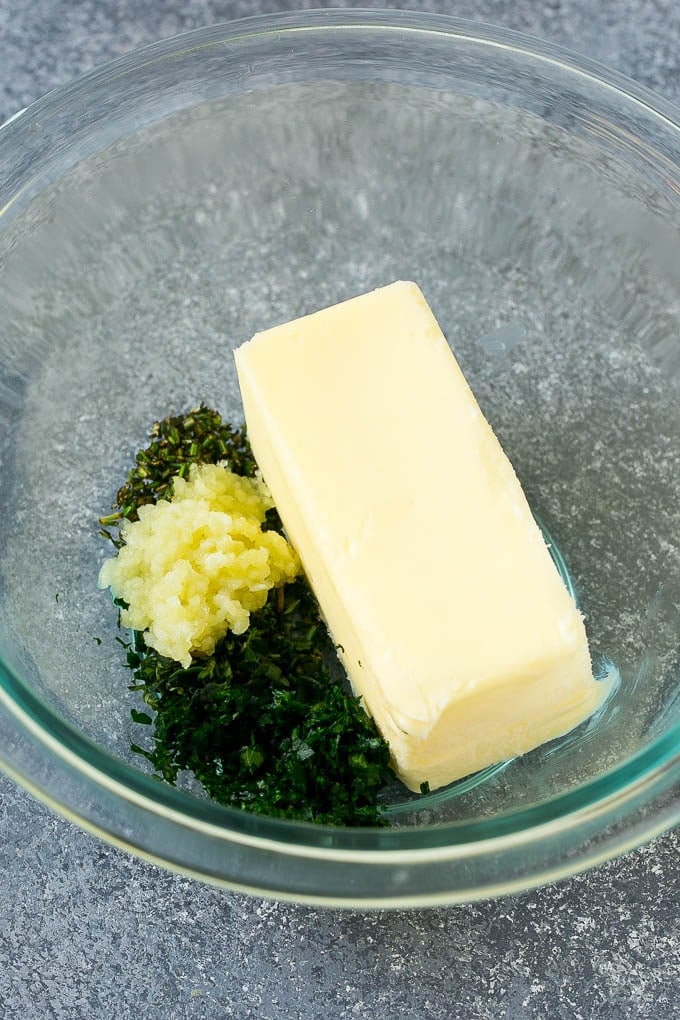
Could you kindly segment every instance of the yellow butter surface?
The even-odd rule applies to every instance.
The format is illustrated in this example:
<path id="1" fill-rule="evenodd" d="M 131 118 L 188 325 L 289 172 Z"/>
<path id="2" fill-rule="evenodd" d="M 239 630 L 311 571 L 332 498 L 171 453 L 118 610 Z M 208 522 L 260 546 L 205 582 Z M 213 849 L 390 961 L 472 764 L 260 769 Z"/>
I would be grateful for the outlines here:
<path id="1" fill-rule="evenodd" d="M 603 699 L 605 685 L 594 682 L 583 621 L 555 567 L 511 465 L 479 407 L 421 291 L 413 282 L 399 282 L 257 334 L 235 352 L 248 432 L 258 464 L 320 604 L 354 688 L 390 744 L 394 765 L 405 784 L 416 791 L 424 781 L 433 789 L 565 733 L 590 715 Z"/>

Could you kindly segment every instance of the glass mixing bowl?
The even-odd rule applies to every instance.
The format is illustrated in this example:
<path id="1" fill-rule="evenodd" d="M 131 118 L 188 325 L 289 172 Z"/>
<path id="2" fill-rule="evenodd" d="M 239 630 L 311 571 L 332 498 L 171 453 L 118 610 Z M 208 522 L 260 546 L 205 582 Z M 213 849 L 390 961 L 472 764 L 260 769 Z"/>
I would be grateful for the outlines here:
<path id="1" fill-rule="evenodd" d="M 0 132 L 0 415 L 2 468 L 0 554 L 0 754 L 6 770 L 38 796 L 89 830 L 160 864 L 241 890 L 318 903 L 377 906 L 455 902 L 517 890 L 579 871 L 657 834 L 678 819 L 680 773 L 680 113 L 644 89 L 588 61 L 506 31 L 417 14 L 328 11 L 251 20 L 197 32 L 134 53 L 44 97 Z M 108 552 L 96 525 L 155 419 L 205 401 L 236 421 L 243 417 L 230 350 L 259 329 L 400 278 L 420 283 L 553 544 L 555 558 L 584 611 L 597 674 L 616 676 L 616 689 L 597 716 L 560 741 L 420 800 L 391 792 L 389 829 L 332 829 L 239 813 L 154 779 L 130 750 L 132 694 L 110 602 L 95 586 L 99 565 Z"/>

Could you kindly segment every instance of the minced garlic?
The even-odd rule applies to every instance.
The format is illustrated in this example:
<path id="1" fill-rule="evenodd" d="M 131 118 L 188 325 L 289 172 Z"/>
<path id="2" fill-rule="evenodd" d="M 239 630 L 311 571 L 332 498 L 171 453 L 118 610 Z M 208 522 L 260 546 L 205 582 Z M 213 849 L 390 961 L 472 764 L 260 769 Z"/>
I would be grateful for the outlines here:
<path id="1" fill-rule="evenodd" d="M 280 534 L 261 529 L 267 511 L 274 503 L 263 481 L 234 474 L 223 465 L 210 464 L 191 467 L 189 479 L 174 478 L 172 499 L 139 507 L 138 521 L 125 523 L 120 534 L 124 542 L 116 557 L 105 561 L 99 575 L 99 587 L 107 587 L 129 607 L 120 613 L 123 626 L 144 632 L 145 643 L 187 668 L 193 656 L 209 655 L 229 629 L 238 635 L 247 629 L 251 612 L 264 606 L 270 590 L 294 579 L 301 569 L 297 554 Z"/>

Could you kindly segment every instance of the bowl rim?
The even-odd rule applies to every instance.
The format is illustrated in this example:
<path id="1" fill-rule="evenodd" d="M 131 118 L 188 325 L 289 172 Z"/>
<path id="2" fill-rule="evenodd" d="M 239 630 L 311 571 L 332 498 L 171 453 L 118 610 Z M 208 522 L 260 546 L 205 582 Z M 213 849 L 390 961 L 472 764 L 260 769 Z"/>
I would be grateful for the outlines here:
<path id="1" fill-rule="evenodd" d="M 193 29 L 136 47 L 95 67 L 88 71 L 51 89 L 1 123 L 0 128 L 5 128 L 25 115 L 38 115 L 47 106 L 57 104 L 62 96 L 85 91 L 103 79 L 164 60 L 171 54 L 196 50 L 265 35 L 323 30 L 362 29 L 409 31 L 415 34 L 439 35 L 474 42 L 481 42 L 494 48 L 511 50 L 564 68 L 626 97 L 680 130 L 680 106 L 615 68 L 563 45 L 516 30 L 485 22 L 443 14 L 395 8 L 351 8 L 335 7 L 285 11 L 243 17 Z"/>
<path id="2" fill-rule="evenodd" d="M 124 800 L 183 825 L 190 821 L 193 830 L 211 836 L 225 836 L 243 845 L 270 848 L 274 841 L 279 852 L 289 855 L 327 858 L 338 861 L 411 861 L 416 855 L 419 861 L 458 858 L 470 854 L 490 854 L 548 837 L 579 821 L 584 821 L 635 799 L 640 792 L 675 768 L 680 772 L 680 753 L 675 736 L 680 737 L 680 726 L 670 731 L 618 765 L 587 782 L 537 804 L 479 820 L 460 820 L 398 829 L 335 827 L 253 814 L 194 796 L 168 784 L 158 782 L 152 774 L 139 770 L 97 744 L 48 706 L 24 684 L 9 666 L 0 659 L 0 700 L 27 732 L 78 773 Z M 9 763 L 0 748 L 0 763 L 24 784 L 36 788 L 34 783 Z M 596 797 L 583 804 L 583 791 L 595 789 Z M 379 835 L 380 849 L 373 846 Z M 622 773 L 626 781 L 619 783 Z"/>
<path id="3" fill-rule="evenodd" d="M 397 829 L 341 829 L 250 814 L 195 797 L 162 783 L 103 749 L 41 700 L 7 663 L 0 659 L 0 701 L 21 727 L 80 774 L 124 800 L 135 802 L 150 812 L 191 825 L 193 831 L 227 837 L 245 845 L 263 845 L 283 853 L 348 861 L 438 859 L 490 853 L 540 840 L 595 815 L 605 814 L 614 805 L 634 800 L 644 788 L 666 779 L 669 772 L 680 773 L 680 724 L 594 779 L 539 803 L 477 821 L 464 820 Z M 405 32 L 446 37 L 451 42 L 471 42 L 514 52 L 589 79 L 596 87 L 611 90 L 626 102 L 637 104 L 677 134 L 680 150 L 680 109 L 646 87 L 588 57 L 579 56 L 554 43 L 541 41 L 516 31 L 449 16 L 380 9 L 317 9 L 255 16 L 198 29 L 138 48 L 54 89 L 1 125 L 0 143 L 10 143 L 15 130 L 28 128 L 60 105 L 84 95 L 92 86 L 167 59 L 174 54 L 269 36 L 316 32 L 320 36 L 337 31 Z M 0 749 L 0 759 L 7 771 L 40 795 L 29 775 L 23 776 Z M 645 832 L 634 842 L 640 842 L 673 822 L 657 827 L 651 819 Z M 0 226 L 9 204 L 0 207 Z M 68 811 L 71 805 L 57 804 L 60 809 Z M 380 833 L 380 849 L 374 847 Z"/>

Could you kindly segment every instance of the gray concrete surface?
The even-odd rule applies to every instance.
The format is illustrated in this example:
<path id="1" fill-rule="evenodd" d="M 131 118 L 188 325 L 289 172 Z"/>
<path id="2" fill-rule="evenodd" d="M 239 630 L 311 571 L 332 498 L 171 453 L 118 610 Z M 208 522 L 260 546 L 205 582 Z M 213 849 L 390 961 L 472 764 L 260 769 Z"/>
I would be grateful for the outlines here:
<path id="1" fill-rule="evenodd" d="M 518 897 L 453 909 L 366 914 L 332 912 L 247 899 L 167 874 L 104 845 L 53 815 L 4 778 L 0 778 L 0 1018 L 198 1017 L 319 1018 L 384 1016 L 388 1018 L 611 1018 L 680 1016 L 680 934 L 678 923 L 678 834 L 672 834 L 582 877 Z M 257 12 L 321 5 L 270 0 L 32 0 L 0 0 L 0 121 L 47 90 L 128 49 L 180 31 Z M 680 102 L 680 9 L 675 0 L 467 0 L 411 1 L 407 6 L 470 17 L 526 31 L 600 59 Z"/>

